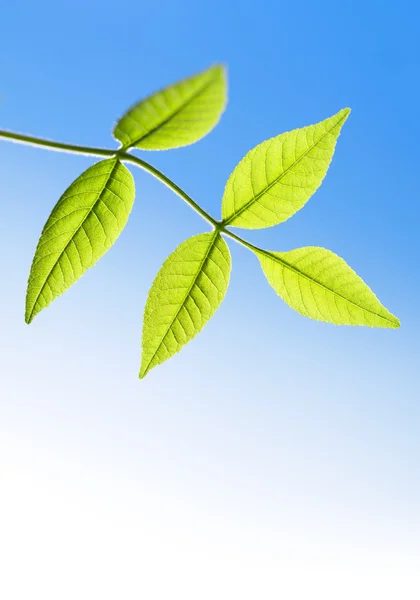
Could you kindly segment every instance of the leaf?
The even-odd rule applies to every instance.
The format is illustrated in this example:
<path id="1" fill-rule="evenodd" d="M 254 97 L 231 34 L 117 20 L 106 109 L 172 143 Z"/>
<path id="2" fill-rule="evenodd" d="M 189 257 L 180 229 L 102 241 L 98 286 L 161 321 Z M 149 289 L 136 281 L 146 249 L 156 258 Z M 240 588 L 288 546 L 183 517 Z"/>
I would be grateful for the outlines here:
<path id="1" fill-rule="evenodd" d="M 228 286 L 231 267 L 230 253 L 226 243 L 217 232 L 198 235 L 190 238 L 181 244 L 164 262 L 150 290 L 145 309 L 142 342 L 142 359 L 140 378 L 144 377 L 152 368 L 173 356 L 201 330 L 222 302 Z"/>
<path id="2" fill-rule="evenodd" d="M 217 65 L 192 77 L 185 79 L 154 94 L 136 104 L 117 122 L 113 134 L 122 144 L 124 149 L 135 147 L 147 150 L 163 150 L 185 146 L 194 143 L 210 132 L 218 122 L 226 104 L 226 80 L 224 67 Z"/>
<path id="3" fill-rule="evenodd" d="M 333 116 L 317 124 L 287 132 L 263 142 L 250 151 L 235 168 L 227 181 L 222 202 L 222 216 L 224 224 L 249 229 L 259 229 L 269 227 L 285 221 L 302 208 L 322 183 L 332 159 L 337 139 L 341 129 L 351 110 L 346 107 Z"/>
<path id="4" fill-rule="evenodd" d="M 28 283 L 25 320 L 29 324 L 36 314 L 46 307 L 58 296 L 66 290 L 111 247 L 125 226 L 134 201 L 135 189 L 132 175 L 124 165 L 115 158 L 98 162 L 90 167 L 72 183 L 55 206 L 42 232 L 33 260 Z"/>
<path id="5" fill-rule="evenodd" d="M 329 250 L 317 247 L 304 247 L 287 252 L 279 252 L 255 251 L 269 283 L 280 297 L 290 306 L 303 315 L 320 321 L 329 322 L 339 325 L 363 325 L 372 327 L 399 328 L 399 321 L 379 301 L 375 295 L 357 274 L 348 266 L 344 260 Z"/>

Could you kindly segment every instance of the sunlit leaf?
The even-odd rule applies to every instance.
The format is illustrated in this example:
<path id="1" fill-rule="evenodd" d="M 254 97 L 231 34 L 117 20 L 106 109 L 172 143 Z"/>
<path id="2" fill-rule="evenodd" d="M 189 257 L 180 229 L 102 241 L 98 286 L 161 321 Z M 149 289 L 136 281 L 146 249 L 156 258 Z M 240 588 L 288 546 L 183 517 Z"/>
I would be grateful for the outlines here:
<path id="1" fill-rule="evenodd" d="M 263 142 L 249 152 L 233 171 L 226 184 L 222 205 L 222 216 L 224 224 L 251 229 L 257 229 L 269 227 L 285 221 L 304 206 L 321 184 L 332 159 L 337 139 L 341 129 L 351 110 L 347 108 L 340 111 L 335 115 L 317 124 L 287 132 Z"/>
<path id="2" fill-rule="evenodd" d="M 33 260 L 28 283 L 25 319 L 27 323 L 31 322 L 35 315 L 50 304 L 55 298 L 66 290 L 111 247 L 125 226 L 134 201 L 135 189 L 132 175 L 123 164 L 113 157 L 98 163 L 89 168 L 73 182 L 60 199 L 54 208 L 42 232 Z"/>
<path id="3" fill-rule="evenodd" d="M 231 264 L 230 254 L 226 243 L 217 232 L 196 235 L 182 243 L 166 260 L 160 270 L 150 290 L 145 309 L 142 344 L 142 359 L 140 377 L 144 377 L 152 368 L 168 359 L 177 352 L 201 330 L 222 302 L 229 283 Z"/>
<path id="4" fill-rule="evenodd" d="M 342 325 L 361 325 L 373 327 L 395 328 L 399 327 L 399 320 L 383 306 L 372 291 L 344 260 L 329 250 L 317 247 L 305 247 L 286 252 L 255 251 L 269 283 L 280 297 L 290 306 L 303 315 L 321 321 Z"/>
<path id="5" fill-rule="evenodd" d="M 122 144 L 124 148 L 135 147 L 147 150 L 162 150 L 180 147 L 194 143 L 211 131 L 218 122 L 226 104 L 226 79 L 224 67 L 217 65 L 207 70 L 168 87 L 152 95 L 133 106 L 117 123 L 114 129 L 114 135 Z"/>

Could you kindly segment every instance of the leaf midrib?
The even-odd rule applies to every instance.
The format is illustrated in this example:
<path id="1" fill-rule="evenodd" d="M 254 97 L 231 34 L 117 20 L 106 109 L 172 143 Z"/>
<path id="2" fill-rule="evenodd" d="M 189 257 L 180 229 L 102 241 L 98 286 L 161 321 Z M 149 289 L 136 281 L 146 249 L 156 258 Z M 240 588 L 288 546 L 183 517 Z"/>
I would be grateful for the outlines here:
<path id="1" fill-rule="evenodd" d="M 306 155 L 320 143 L 331 131 L 342 123 L 348 117 L 348 113 L 347 113 L 328 130 L 309 148 L 287 169 L 283 172 L 271 183 L 260 192 L 254 196 L 244 205 L 235 213 L 229 217 L 224 221 L 224 225 L 228 226 L 231 222 L 241 215 L 250 206 L 256 202 L 264 195 L 285 176 L 286 176 L 288 172 L 296 166 L 300 161 L 304 159 Z"/>
<path id="2" fill-rule="evenodd" d="M 160 349 L 165 339 L 178 317 L 181 311 L 184 307 L 187 300 L 190 295 L 193 288 L 209 257 L 210 253 L 214 246 L 217 239 L 221 235 L 216 231 L 215 231 L 211 240 L 208 248 L 201 262 L 196 274 L 193 278 L 191 285 L 190 285 L 186 294 L 175 315 L 168 326 L 158 346 L 152 356 L 148 362 L 147 366 L 141 374 L 142 377 L 146 375 L 149 371 L 151 367 L 150 367 L 157 353 Z"/>
<path id="3" fill-rule="evenodd" d="M 262 254 L 268 257 L 273 259 L 287 269 L 289 269 L 294 272 L 298 275 L 311 282 L 323 289 L 327 291 L 332 293 L 355 307 L 386 321 L 390 323 L 395 327 L 397 327 L 396 323 L 390 319 L 361 306 L 350 300 L 344 296 L 324 285 L 315 279 L 289 263 L 285 260 L 281 258 L 277 255 L 268 251 L 262 250 L 258 250 L 258 253 Z"/>
<path id="4" fill-rule="evenodd" d="M 123 149 L 126 150 L 131 147 L 136 146 L 139 142 L 143 141 L 148 138 L 164 126 L 175 117 L 199 96 L 203 93 L 213 84 L 217 74 L 216 70 L 211 76 L 209 80 L 205 83 L 195 92 L 188 98 L 173 112 L 166 118 L 152 129 L 145 134 L 135 140 L 130 142 L 126 147 L 124 144 Z M 135 112 L 136 107 L 134 107 L 130 112 Z M 163 89 L 161 93 L 164 91 Z"/>
<path id="5" fill-rule="evenodd" d="M 87 213 L 63 249 L 52 266 L 46 278 L 44 283 L 40 289 L 32 306 L 31 311 L 27 320 L 27 324 L 31 322 L 34 316 L 35 308 L 40 297 L 44 289 L 47 284 L 52 272 L 59 262 L 70 244 L 74 238 L 80 230 L 87 219 L 91 214 L 97 205 L 101 200 L 108 183 L 112 177 L 118 165 L 121 164 L 119 160 L 115 158 L 115 163 L 108 176 L 99 194 L 97 199 Z"/>

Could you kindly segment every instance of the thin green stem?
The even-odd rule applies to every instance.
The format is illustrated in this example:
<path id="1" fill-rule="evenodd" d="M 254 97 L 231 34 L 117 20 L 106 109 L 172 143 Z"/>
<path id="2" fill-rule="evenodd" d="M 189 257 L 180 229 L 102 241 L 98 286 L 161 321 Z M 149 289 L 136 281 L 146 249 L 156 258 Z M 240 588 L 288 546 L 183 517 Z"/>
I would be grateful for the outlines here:
<path id="1" fill-rule="evenodd" d="M 118 149 L 107 149 L 63 143 L 27 135 L 6 131 L 0 130 L 0 139 L 4 139 L 18 143 L 46 148 L 50 150 L 71 153 L 95 156 L 116 157 L 123 161 L 130 162 L 134 164 L 150 174 L 174 192 L 204 219 L 212 225 L 215 230 L 228 236 L 240 244 L 253 251 L 259 249 L 225 228 L 224 223 L 215 219 L 195 202 L 192 198 L 170 179 L 160 171 L 145 161 L 129 153 L 122 148 Z"/>
<path id="2" fill-rule="evenodd" d="M 219 223 L 209 214 L 196 203 L 192 198 L 170 179 L 157 169 L 148 163 L 139 158 L 124 151 L 118 151 L 117 156 L 123 161 L 131 162 L 149 173 L 173 191 L 195 210 L 203 218 L 213 225 L 215 228 L 219 228 Z"/>
<path id="3" fill-rule="evenodd" d="M 44 147 L 52 150 L 70 153 L 98 156 L 104 156 L 111 157 L 116 155 L 116 150 L 82 146 L 57 142 L 36 137 L 7 131 L 0 130 L 0 138 L 6 139 L 18 143 L 40 147 Z"/>
<path id="4" fill-rule="evenodd" d="M 239 236 L 228 230 L 225 227 L 221 222 L 219 225 L 220 232 L 221 231 L 224 235 L 228 236 L 234 240 L 241 245 L 254 252 L 255 251 L 260 251 L 261 249 L 251 244 Z"/>

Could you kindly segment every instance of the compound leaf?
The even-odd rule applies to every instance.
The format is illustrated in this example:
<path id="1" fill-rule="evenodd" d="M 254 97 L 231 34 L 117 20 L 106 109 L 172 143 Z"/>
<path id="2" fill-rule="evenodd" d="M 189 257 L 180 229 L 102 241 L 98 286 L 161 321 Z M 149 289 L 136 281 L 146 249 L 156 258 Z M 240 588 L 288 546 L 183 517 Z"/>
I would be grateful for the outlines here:
<path id="1" fill-rule="evenodd" d="M 300 210 L 322 183 L 332 159 L 337 139 L 341 129 L 351 110 L 346 107 L 333 116 L 317 124 L 287 132 L 263 142 L 250 151 L 235 168 L 227 181 L 222 202 L 222 217 L 225 224 L 250 229 L 259 229 L 269 227 L 285 221 Z"/>
<path id="2" fill-rule="evenodd" d="M 35 254 L 30 272 L 27 291 L 25 320 L 29 324 L 36 314 L 46 307 L 59 295 L 67 289 L 111 247 L 125 226 L 134 201 L 135 191 L 133 177 L 126 167 L 115 157 L 95 164 L 89 168 L 73 182 L 58 201 L 44 227 Z"/>
<path id="3" fill-rule="evenodd" d="M 321 321 L 342 325 L 361 325 L 373 327 L 394 328 L 399 327 L 399 321 L 379 301 L 375 295 L 363 281 L 347 264 L 344 260 L 332 252 L 321 247 L 304 247 L 287 252 L 271 252 L 255 250 L 268 281 L 280 297 L 290 306 L 303 315 Z"/>
<path id="4" fill-rule="evenodd" d="M 217 232 L 198 235 L 190 238 L 181 244 L 165 261 L 155 279 L 149 293 L 145 308 L 142 343 L 142 358 L 140 378 L 144 377 L 152 368 L 173 356 L 201 330 L 222 302 L 229 283 L 231 264 L 230 252 L 226 243 Z"/>
<path id="5" fill-rule="evenodd" d="M 114 135 L 122 144 L 124 148 L 135 147 L 147 150 L 162 150 L 180 147 L 194 143 L 210 132 L 218 122 L 226 104 L 226 81 L 224 67 L 216 65 L 203 72 L 172 85 L 152 95 L 133 106 L 117 123 L 114 129 Z"/>

